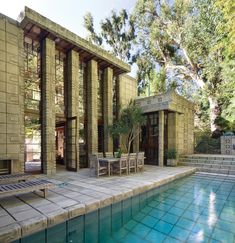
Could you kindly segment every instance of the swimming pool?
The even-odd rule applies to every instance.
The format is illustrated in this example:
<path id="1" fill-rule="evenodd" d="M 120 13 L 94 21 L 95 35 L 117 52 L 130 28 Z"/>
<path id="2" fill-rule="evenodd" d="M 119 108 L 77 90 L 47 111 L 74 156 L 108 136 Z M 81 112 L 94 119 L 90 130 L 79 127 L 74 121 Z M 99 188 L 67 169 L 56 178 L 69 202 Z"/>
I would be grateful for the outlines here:
<path id="1" fill-rule="evenodd" d="M 230 242 L 235 242 L 235 177 L 222 176 L 209 174 L 198 173 L 173 182 L 166 185 L 141 194 L 87 214 L 73 219 L 22 239 L 14 242 L 28 243 L 31 242 L 49 243 L 70 242 L 70 243 L 79 242 L 93 243 L 98 242 L 108 242 L 112 243 L 123 242 L 133 243 L 144 242 Z"/>

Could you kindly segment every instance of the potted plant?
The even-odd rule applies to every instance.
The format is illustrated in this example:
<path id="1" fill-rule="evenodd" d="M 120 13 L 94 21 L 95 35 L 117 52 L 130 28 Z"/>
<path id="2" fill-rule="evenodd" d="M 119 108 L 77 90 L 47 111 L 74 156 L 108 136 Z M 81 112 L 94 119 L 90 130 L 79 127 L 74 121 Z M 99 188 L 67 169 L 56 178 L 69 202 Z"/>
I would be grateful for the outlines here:
<path id="1" fill-rule="evenodd" d="M 122 154 L 121 148 L 118 148 L 117 152 L 114 152 L 114 154 L 115 158 L 121 158 L 121 154 Z"/>
<path id="2" fill-rule="evenodd" d="M 166 151 L 167 163 L 168 166 L 177 166 L 178 162 L 178 160 L 177 151 L 174 149 L 170 149 Z"/>

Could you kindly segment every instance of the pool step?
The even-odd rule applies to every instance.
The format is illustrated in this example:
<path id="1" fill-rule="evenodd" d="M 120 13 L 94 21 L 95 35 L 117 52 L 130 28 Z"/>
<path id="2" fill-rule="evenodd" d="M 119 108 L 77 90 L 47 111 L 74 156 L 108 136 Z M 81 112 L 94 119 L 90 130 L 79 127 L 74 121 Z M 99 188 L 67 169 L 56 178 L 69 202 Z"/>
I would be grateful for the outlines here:
<path id="1" fill-rule="evenodd" d="M 194 155 L 185 155 L 180 157 L 179 162 L 180 165 L 197 167 L 198 171 L 223 174 L 235 175 L 235 156 L 227 155 L 202 155 L 196 154 Z"/>

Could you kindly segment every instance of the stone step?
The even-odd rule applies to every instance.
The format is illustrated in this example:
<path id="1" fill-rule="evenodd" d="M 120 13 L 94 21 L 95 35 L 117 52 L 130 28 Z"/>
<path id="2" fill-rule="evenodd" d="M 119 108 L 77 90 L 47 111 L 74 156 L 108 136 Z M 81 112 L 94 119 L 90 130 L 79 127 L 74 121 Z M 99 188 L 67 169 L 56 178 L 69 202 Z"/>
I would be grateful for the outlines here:
<path id="1" fill-rule="evenodd" d="M 235 161 L 229 160 L 231 161 L 227 160 L 210 160 L 200 159 L 184 158 L 180 158 L 179 160 L 183 162 L 198 163 L 214 164 L 218 164 L 231 165 L 235 165 Z"/>
<path id="2" fill-rule="evenodd" d="M 203 172 L 213 173 L 224 174 L 235 175 L 235 166 L 229 166 L 218 164 L 209 164 L 197 163 L 179 162 L 179 165 L 188 166 L 193 166 L 197 167 L 197 170 Z"/>
<path id="3" fill-rule="evenodd" d="M 202 155 L 185 155 L 181 156 L 181 158 L 188 159 L 198 159 L 202 160 L 200 159 L 207 160 L 212 160 L 227 161 L 235 161 L 235 156 L 218 155 L 217 156 L 215 155 L 207 155 L 209 156 L 205 155 L 204 156 Z"/>
<path id="4" fill-rule="evenodd" d="M 214 164 L 198 163 L 182 162 L 180 160 L 179 164 L 184 165 L 199 167 L 211 168 L 226 169 L 235 170 L 235 165 L 230 165 L 218 164 Z"/>

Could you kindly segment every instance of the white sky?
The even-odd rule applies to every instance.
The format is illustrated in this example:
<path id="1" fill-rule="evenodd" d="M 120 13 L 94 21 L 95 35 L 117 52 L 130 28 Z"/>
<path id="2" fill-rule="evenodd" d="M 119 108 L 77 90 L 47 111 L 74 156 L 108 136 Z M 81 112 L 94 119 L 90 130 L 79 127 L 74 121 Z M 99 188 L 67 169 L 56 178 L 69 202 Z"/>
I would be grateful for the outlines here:
<path id="1" fill-rule="evenodd" d="M 110 15 L 111 9 L 120 10 L 124 8 L 130 11 L 134 7 L 136 0 L 1 0 L 0 5 L 0 13 L 4 14 L 14 19 L 17 19 L 18 15 L 24 8 L 24 6 L 28 6 L 46 17 L 59 24 L 80 36 L 85 38 L 87 34 L 83 25 L 83 17 L 87 12 L 91 12 L 94 18 L 95 29 L 98 30 L 99 28 L 99 22 L 106 17 Z M 132 77 L 135 74 L 131 73 Z"/>

